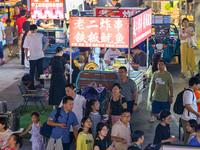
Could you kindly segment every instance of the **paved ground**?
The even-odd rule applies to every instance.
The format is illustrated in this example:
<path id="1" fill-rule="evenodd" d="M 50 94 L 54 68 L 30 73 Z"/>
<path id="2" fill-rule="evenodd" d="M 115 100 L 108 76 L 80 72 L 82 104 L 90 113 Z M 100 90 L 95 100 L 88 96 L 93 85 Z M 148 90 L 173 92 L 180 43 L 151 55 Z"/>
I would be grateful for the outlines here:
<path id="1" fill-rule="evenodd" d="M 17 85 L 19 82 L 24 73 L 28 72 L 26 71 L 25 71 L 23 65 L 22 67 L 18 58 L 6 58 L 8 61 L 4 64 L 0 66 L 0 100 L 3 100 L 7 101 L 8 105 L 8 110 L 12 111 L 19 107 L 21 105 L 22 105 L 23 100 Z M 133 115 L 132 120 L 133 130 L 135 130 L 139 129 L 144 131 L 145 133 L 145 140 L 142 146 L 143 148 L 150 143 L 154 142 L 153 141 L 155 129 L 158 123 L 157 119 L 154 123 L 149 123 L 148 121 L 149 117 L 149 113 L 146 109 L 146 104 L 147 94 L 148 90 L 144 90 L 140 95 L 140 103 L 138 106 L 138 110 Z M 180 73 L 180 65 L 174 60 L 171 64 L 167 65 L 167 70 L 172 73 L 174 81 L 173 83 L 174 87 L 174 95 L 176 96 L 183 88 L 187 86 L 187 84 L 189 77 L 188 77 L 184 79 L 180 78 L 181 74 Z M 175 135 L 178 139 L 178 120 L 179 116 L 173 114 L 172 116 L 172 120 L 170 124 L 171 128 L 171 134 Z M 28 140 L 24 140 L 24 146 L 20 149 L 23 150 L 27 150 L 31 149 L 31 144 Z M 200 54 L 200 51 L 195 51 L 196 60 L 197 62 Z M 175 143 L 182 144 L 180 140 Z M 8 51 L 7 48 L 6 50 L 5 48 L 5 55 Z"/>

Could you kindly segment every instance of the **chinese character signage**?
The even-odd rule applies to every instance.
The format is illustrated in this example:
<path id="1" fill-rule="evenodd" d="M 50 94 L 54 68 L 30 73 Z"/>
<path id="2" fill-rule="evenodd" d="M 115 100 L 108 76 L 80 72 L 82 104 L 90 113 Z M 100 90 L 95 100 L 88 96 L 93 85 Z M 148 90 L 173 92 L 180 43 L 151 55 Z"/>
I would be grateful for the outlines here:
<path id="1" fill-rule="evenodd" d="M 151 8 L 149 9 L 134 17 L 133 16 L 131 23 L 132 21 L 132 36 L 130 36 L 134 39 L 132 39 L 132 43 L 131 47 L 134 47 L 146 39 L 151 36 L 152 30 L 151 32 L 152 28 L 152 10 Z"/>
<path id="2" fill-rule="evenodd" d="M 116 10 L 115 9 L 117 8 L 105 8 L 99 7 L 98 9 L 98 7 L 94 9 L 95 14 L 94 12 L 94 14 L 96 17 L 108 13 L 108 14 L 104 16 L 109 17 L 113 17 L 126 18 L 130 17 L 134 15 L 143 10 L 145 9 L 143 8 L 120 8 Z M 114 10 L 116 11 L 113 11 Z M 112 11 L 114 12 L 111 12 Z M 110 12 L 112 13 L 109 13 Z"/>
<path id="3" fill-rule="evenodd" d="M 31 0 L 31 15 L 32 19 L 64 19 L 64 1 L 62 0 Z"/>
<path id="4" fill-rule="evenodd" d="M 118 48 L 129 48 L 129 18 L 114 18 L 94 17 L 70 17 L 70 47 L 97 47 Z"/>

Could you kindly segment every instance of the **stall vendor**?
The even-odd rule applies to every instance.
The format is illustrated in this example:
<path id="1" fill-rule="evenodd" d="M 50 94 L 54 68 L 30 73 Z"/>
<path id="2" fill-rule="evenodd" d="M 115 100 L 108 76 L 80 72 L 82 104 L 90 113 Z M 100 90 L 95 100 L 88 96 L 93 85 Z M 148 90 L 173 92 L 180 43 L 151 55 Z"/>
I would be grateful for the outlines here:
<path id="1" fill-rule="evenodd" d="M 133 60 L 131 64 L 131 66 L 132 66 L 134 70 L 138 70 L 139 67 L 143 67 L 146 66 L 146 61 L 147 63 L 146 59 L 147 61 L 147 57 L 146 53 L 141 50 L 140 49 L 138 45 L 136 46 L 133 48 L 132 47 L 132 52 L 134 55 Z M 148 57 L 149 63 L 150 65 L 150 60 Z"/>
<path id="2" fill-rule="evenodd" d="M 38 20 L 36 24 L 38 27 L 46 29 L 55 29 L 54 23 L 49 23 L 49 20 Z"/>
<path id="3" fill-rule="evenodd" d="M 120 50 L 115 48 L 111 48 L 107 50 L 104 57 L 104 60 L 106 64 L 111 65 L 114 63 L 114 59 L 120 57 L 118 56 L 122 56 Z"/>

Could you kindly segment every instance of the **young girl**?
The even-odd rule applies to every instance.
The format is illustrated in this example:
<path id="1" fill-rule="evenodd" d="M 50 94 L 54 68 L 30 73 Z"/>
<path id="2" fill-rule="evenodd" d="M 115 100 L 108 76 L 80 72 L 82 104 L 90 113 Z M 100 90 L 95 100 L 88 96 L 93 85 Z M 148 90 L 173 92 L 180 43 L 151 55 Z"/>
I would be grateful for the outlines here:
<path id="1" fill-rule="evenodd" d="M 114 148 L 110 146 L 109 147 L 109 142 L 107 138 L 106 139 L 109 130 L 107 124 L 102 122 L 100 122 L 97 124 L 96 131 L 97 133 L 94 144 L 94 150 L 111 150 Z"/>
<path id="2" fill-rule="evenodd" d="M 13 132 L 9 129 L 8 130 L 8 126 L 7 119 L 6 118 L 0 117 L 0 138 L 2 146 L 1 144 L 0 149 L 2 149 L 6 147 L 7 145 L 8 147 L 7 142 L 10 136 Z"/>
<path id="3" fill-rule="evenodd" d="M 156 128 L 154 140 L 154 144 L 158 146 L 160 146 L 165 143 L 166 144 L 170 144 L 171 142 L 175 142 L 176 140 L 176 138 L 172 138 L 170 135 L 170 128 L 169 124 L 171 119 L 171 113 L 167 110 L 162 110 L 160 114 L 160 117 L 161 121 Z"/>
<path id="4" fill-rule="evenodd" d="M 195 129 L 195 128 L 198 124 L 196 120 L 192 119 L 187 122 L 187 127 L 186 128 L 189 133 L 190 131 L 190 135 L 188 141 L 188 145 L 190 141 L 190 140 L 196 136 Z"/>
<path id="5" fill-rule="evenodd" d="M 97 124 L 101 121 L 101 116 L 99 112 L 98 113 L 99 108 L 99 104 L 98 100 L 94 99 L 89 99 L 91 100 L 87 101 L 86 106 L 86 111 L 85 115 L 90 117 L 92 121 L 92 125 L 91 128 L 93 137 L 95 138 L 96 134 L 96 128 Z"/>
<path id="6" fill-rule="evenodd" d="M 83 130 L 79 133 L 77 141 L 77 149 L 75 150 L 93 150 L 94 141 L 93 138 L 92 133 L 91 135 L 90 130 L 92 123 L 92 121 L 90 117 L 85 117 L 81 120 L 81 124 L 83 128 Z"/>
<path id="7" fill-rule="evenodd" d="M 109 102 L 108 107 L 106 114 L 109 115 L 111 114 L 112 121 L 112 125 L 114 125 L 120 118 L 120 117 L 122 110 L 127 108 L 127 103 L 125 97 L 120 94 L 121 88 L 122 88 L 120 84 L 118 83 L 114 83 L 112 87 L 112 89 L 113 95 L 109 98 Z"/>
<path id="8" fill-rule="evenodd" d="M 3 150 L 17 150 L 17 149 L 22 147 L 23 139 L 17 134 L 15 133 L 11 135 L 10 136 L 8 140 L 8 145 L 10 146 L 6 146 Z"/>
<path id="9" fill-rule="evenodd" d="M 42 123 L 39 122 L 39 113 L 37 112 L 32 112 L 31 117 L 33 123 L 30 124 L 27 130 L 20 134 L 20 136 L 24 135 L 28 133 L 28 131 L 30 131 L 29 133 L 33 135 L 32 136 L 30 140 L 32 143 L 32 150 L 43 150 L 45 149 L 44 146 L 43 138 L 41 134 L 40 133 L 40 128 L 42 127 Z"/>
<path id="10" fill-rule="evenodd" d="M 12 20 L 8 19 L 6 21 L 7 26 L 5 28 L 6 39 L 6 43 L 8 47 L 9 51 L 8 55 L 9 57 L 12 56 L 12 51 L 13 37 L 13 28 L 11 25 L 10 27 L 11 21 Z"/>

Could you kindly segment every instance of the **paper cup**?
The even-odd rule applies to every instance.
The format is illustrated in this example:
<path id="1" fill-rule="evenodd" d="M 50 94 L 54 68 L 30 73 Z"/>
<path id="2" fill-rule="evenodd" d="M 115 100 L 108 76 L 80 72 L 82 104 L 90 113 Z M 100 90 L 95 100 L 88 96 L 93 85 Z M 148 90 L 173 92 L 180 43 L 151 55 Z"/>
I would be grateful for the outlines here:
<path id="1" fill-rule="evenodd" d="M 103 114 L 103 120 L 107 120 L 106 121 L 109 119 L 109 115 L 105 114 L 104 116 Z"/>
<path id="2" fill-rule="evenodd" d="M 175 138 L 175 136 L 173 135 L 171 135 L 171 138 Z"/>

